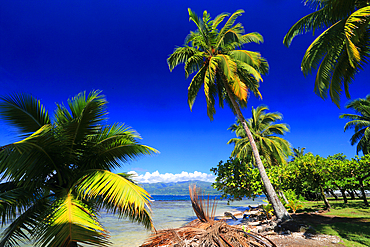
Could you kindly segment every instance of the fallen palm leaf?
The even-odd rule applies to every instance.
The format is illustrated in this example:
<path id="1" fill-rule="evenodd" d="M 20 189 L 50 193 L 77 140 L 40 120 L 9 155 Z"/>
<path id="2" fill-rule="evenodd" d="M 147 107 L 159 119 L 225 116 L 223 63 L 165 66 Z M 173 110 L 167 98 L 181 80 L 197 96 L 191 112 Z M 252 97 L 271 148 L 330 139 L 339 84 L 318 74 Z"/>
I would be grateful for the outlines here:
<path id="1" fill-rule="evenodd" d="M 216 199 L 213 203 L 210 203 L 209 197 L 205 200 L 203 200 L 203 196 L 199 196 L 199 190 L 196 186 L 188 187 L 193 209 L 198 218 L 199 219 L 194 220 L 182 227 L 173 229 L 160 230 L 154 233 L 141 247 L 158 247 L 162 246 L 191 247 L 245 247 L 249 246 L 256 247 L 276 247 L 276 245 L 268 239 L 255 233 L 245 232 L 240 226 L 230 226 L 223 220 L 215 220 Z"/>

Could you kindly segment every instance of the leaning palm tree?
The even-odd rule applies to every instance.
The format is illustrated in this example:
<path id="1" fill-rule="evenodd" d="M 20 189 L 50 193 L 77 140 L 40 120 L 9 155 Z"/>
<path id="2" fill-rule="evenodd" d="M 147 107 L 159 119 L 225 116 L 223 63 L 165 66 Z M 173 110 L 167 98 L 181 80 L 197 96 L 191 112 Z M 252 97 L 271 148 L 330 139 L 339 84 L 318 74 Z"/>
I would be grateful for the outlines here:
<path id="1" fill-rule="evenodd" d="M 189 9 L 189 14 L 190 20 L 194 22 L 198 29 L 187 36 L 184 46 L 176 48 L 167 61 L 171 71 L 178 65 L 184 63 L 186 77 L 193 73 L 196 73 L 192 80 L 188 89 L 188 102 L 191 110 L 198 93 L 203 85 L 206 98 L 208 116 L 212 120 L 215 113 L 215 97 L 218 96 L 219 105 L 223 108 L 225 100 L 232 110 L 237 116 L 244 127 L 251 144 L 258 168 L 267 191 L 274 207 L 276 214 L 279 219 L 289 218 L 289 214 L 279 200 L 262 163 L 255 143 L 252 135 L 240 110 L 241 107 L 246 107 L 249 89 L 256 95 L 262 97 L 258 89 L 260 80 L 262 82 L 261 74 L 266 74 L 268 71 L 268 63 L 259 53 L 240 49 L 244 45 L 252 42 L 257 43 L 263 42 L 262 36 L 257 33 L 252 33 L 244 34 L 244 26 L 240 23 L 234 24 L 237 17 L 245 11 L 239 10 L 232 14 L 221 29 L 218 29 L 218 25 L 230 14 L 222 13 L 212 20 L 209 14 L 205 10 L 201 19 L 193 11 Z"/>
<path id="2" fill-rule="evenodd" d="M 339 118 L 346 118 L 352 120 L 345 124 L 344 131 L 353 128 L 355 132 L 351 139 L 351 145 L 355 145 L 357 142 L 357 155 L 361 150 L 365 156 L 370 153 L 370 95 L 366 95 L 368 96 L 364 99 L 357 99 L 352 101 L 346 105 L 346 108 L 352 108 L 358 114 L 342 114 Z"/>
<path id="3" fill-rule="evenodd" d="M 349 85 L 368 59 L 370 50 L 370 28 L 369 24 L 370 20 L 370 8 L 368 0 L 303 0 L 304 4 L 313 8 L 314 12 L 303 17 L 291 27 L 284 39 L 283 43 L 289 47 L 294 37 L 301 34 L 312 31 L 314 33 L 319 29 L 325 29 L 311 44 L 306 51 L 302 61 L 301 68 L 305 75 L 312 73 L 313 70 L 317 70 L 315 82 L 315 92 L 323 98 L 326 98 L 328 90 L 333 102 L 339 107 L 340 99 L 340 93 L 343 87 L 348 98 L 350 98 L 349 89 Z"/>
<path id="4" fill-rule="evenodd" d="M 149 194 L 133 182 L 124 174 L 116 174 L 111 171 L 122 166 L 123 162 L 130 161 L 140 156 L 158 152 L 154 149 L 138 143 L 139 135 L 133 130 L 122 124 L 106 125 L 107 108 L 107 102 L 98 90 L 89 94 L 81 93 L 68 101 L 68 107 L 58 104 L 52 119 L 40 101 L 27 94 L 21 94 L 0 98 L 0 116 L 20 132 L 21 140 L 2 147 L 0 153 L 0 213 L 2 225 L 9 224 L 1 234 L 0 246 L 16 246 L 30 240 L 37 246 L 54 246 L 73 247 L 80 243 L 97 246 L 109 246 L 108 234 L 99 221 L 99 211 L 104 210 L 143 224 L 147 228 L 152 228 Z"/>
<path id="5" fill-rule="evenodd" d="M 287 163 L 287 159 L 291 154 L 291 146 L 289 142 L 281 137 L 284 134 L 289 131 L 289 126 L 284 123 L 275 123 L 282 119 L 282 114 L 278 112 L 267 112 L 268 108 L 267 106 L 258 106 L 255 110 L 252 106 L 252 118 L 247 120 L 247 124 L 253 136 L 260 155 L 264 157 L 267 165 L 283 165 Z M 253 157 L 251 145 L 244 129 L 239 120 L 237 120 L 237 123 L 232 125 L 229 129 L 236 134 L 237 137 L 229 140 L 227 144 L 235 144 L 231 156 L 240 158 Z M 255 158 L 252 163 L 256 163 Z"/>

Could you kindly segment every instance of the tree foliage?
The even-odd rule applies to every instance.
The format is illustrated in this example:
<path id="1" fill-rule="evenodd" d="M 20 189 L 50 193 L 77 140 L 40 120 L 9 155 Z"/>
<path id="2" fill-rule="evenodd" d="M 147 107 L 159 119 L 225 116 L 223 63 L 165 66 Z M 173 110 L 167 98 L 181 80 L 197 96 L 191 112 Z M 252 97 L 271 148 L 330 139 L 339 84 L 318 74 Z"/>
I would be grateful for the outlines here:
<path id="1" fill-rule="evenodd" d="M 261 75 L 268 73 L 268 63 L 260 54 L 260 53 L 241 49 L 245 44 L 252 43 L 263 43 L 263 37 L 257 32 L 244 34 L 244 26 L 240 23 L 235 23 L 237 17 L 241 16 L 244 11 L 239 10 L 232 14 L 224 13 L 217 16 L 212 20 L 208 12 L 204 11 L 202 18 L 198 16 L 189 8 L 189 20 L 195 23 L 198 29 L 191 32 L 186 38 L 184 46 L 177 47 L 167 60 L 169 67 L 171 71 L 180 64 L 184 63 L 185 75 L 187 77 L 195 73 L 188 88 L 188 102 L 191 110 L 199 90 L 203 85 L 207 104 L 207 110 L 208 116 L 212 119 L 215 112 L 215 98 L 217 95 L 220 107 L 224 107 L 224 102 L 226 101 L 235 114 L 235 109 L 231 102 L 234 98 L 241 107 L 245 107 L 248 95 L 248 90 L 250 90 L 260 98 L 259 83 L 262 79 Z M 219 28 L 219 24 L 226 20 L 226 22 L 223 27 Z M 227 88 L 231 91 L 232 95 L 227 93 Z"/>
<path id="2" fill-rule="evenodd" d="M 281 137 L 284 134 L 289 131 L 289 126 L 284 123 L 275 123 L 283 118 L 282 114 L 278 112 L 267 112 L 269 107 L 261 105 L 254 109 L 252 106 L 252 117 L 247 120 L 247 124 L 252 134 L 257 146 L 260 155 L 265 159 L 265 163 L 269 166 L 274 165 L 285 165 L 289 156 L 291 155 L 291 146 L 289 142 Z M 227 144 L 234 144 L 234 149 L 231 155 L 234 157 L 245 159 L 248 157 L 252 157 L 255 165 L 255 160 L 252 153 L 252 149 L 248 138 L 244 129 L 239 120 L 237 120 L 237 123 L 232 125 L 229 129 L 236 134 L 237 137 L 229 140 Z"/>
<path id="3" fill-rule="evenodd" d="M 340 115 L 340 118 L 345 118 L 351 120 L 344 126 L 344 131 L 350 129 L 354 129 L 355 133 L 350 139 L 351 145 L 355 145 L 357 142 L 357 149 L 356 147 L 357 155 L 361 151 L 364 155 L 370 153 L 370 94 L 364 99 L 357 99 L 352 101 L 346 105 L 346 109 L 352 108 L 357 114 L 344 114 Z"/>
<path id="4" fill-rule="evenodd" d="M 108 233 L 99 222 L 99 211 L 104 210 L 143 224 L 148 228 L 152 228 L 149 194 L 133 182 L 124 174 L 114 174 L 112 170 L 121 167 L 123 163 L 144 155 L 148 155 L 157 152 L 155 149 L 139 143 L 140 136 L 129 127 L 118 123 L 107 125 L 107 102 L 98 90 L 87 94 L 81 93 L 68 101 L 68 105 L 58 104 L 52 118 L 38 99 L 26 94 L 19 94 L 1 98 L 0 114 L 3 119 L 20 131 L 21 140 L 2 147 L 0 154 L 0 172 L 1 176 L 0 193 L 0 214 L 2 225 L 10 223 L 8 227 L 2 232 L 0 246 L 17 246 L 25 240 L 37 240 L 34 245 L 43 246 L 75 246 L 79 243 L 98 246 L 109 246 Z"/>
<path id="5" fill-rule="evenodd" d="M 216 176 L 216 180 L 213 184 L 214 188 L 222 192 L 222 198 L 226 198 L 231 201 L 234 200 L 241 200 L 245 197 L 250 198 L 254 198 L 260 195 L 267 195 L 265 188 L 261 179 L 260 173 L 256 167 L 252 164 L 251 160 L 247 161 L 242 159 L 236 158 L 229 158 L 226 162 L 220 161 L 217 167 L 211 168 L 211 170 Z M 273 167 L 266 170 L 268 175 L 273 185 L 278 185 L 278 167 Z"/>
<path id="6" fill-rule="evenodd" d="M 244 26 L 240 23 L 235 23 L 237 17 L 245 11 L 239 10 L 232 14 L 222 13 L 212 20 L 207 11 L 203 11 L 203 18 L 198 17 L 191 9 L 188 9 L 190 21 L 194 22 L 198 29 L 192 32 L 186 37 L 185 45 L 181 47 L 177 47 L 167 60 L 170 70 L 183 63 L 186 77 L 193 73 L 196 73 L 192 79 L 188 89 L 188 102 L 191 110 L 197 95 L 201 87 L 203 87 L 206 99 L 208 116 L 212 120 L 215 113 L 215 104 L 217 96 L 220 107 L 223 107 L 225 102 L 229 105 L 231 109 L 241 122 L 246 132 L 252 147 L 256 163 L 276 214 L 279 219 L 286 219 L 290 218 L 288 213 L 279 200 L 273 187 L 266 173 L 253 138 L 242 114 L 240 109 L 246 106 L 249 90 L 259 97 L 262 97 L 258 89 L 262 76 L 268 72 L 268 65 L 266 60 L 257 52 L 253 52 L 241 49 L 245 44 L 252 43 L 260 43 L 264 40 L 261 35 L 257 33 L 244 34 Z M 218 25 L 225 20 L 228 16 L 229 17 L 223 27 L 218 30 Z"/>
<path id="7" fill-rule="evenodd" d="M 350 97 L 349 90 L 349 85 L 353 80 L 356 74 L 361 70 L 368 60 L 370 49 L 370 34 L 369 30 L 370 12 L 370 7 L 368 1 L 362 0 L 305 0 L 304 4 L 315 11 L 303 17 L 292 26 L 284 38 L 284 43 L 288 48 L 295 36 L 309 32 L 315 34 L 317 30 L 324 30 L 311 44 L 307 49 L 301 63 L 301 69 L 305 75 L 309 74 L 316 70 L 315 87 L 315 92 L 323 98 L 325 98 L 329 95 L 334 103 L 339 107 L 340 95 L 343 88 L 348 99 Z"/>

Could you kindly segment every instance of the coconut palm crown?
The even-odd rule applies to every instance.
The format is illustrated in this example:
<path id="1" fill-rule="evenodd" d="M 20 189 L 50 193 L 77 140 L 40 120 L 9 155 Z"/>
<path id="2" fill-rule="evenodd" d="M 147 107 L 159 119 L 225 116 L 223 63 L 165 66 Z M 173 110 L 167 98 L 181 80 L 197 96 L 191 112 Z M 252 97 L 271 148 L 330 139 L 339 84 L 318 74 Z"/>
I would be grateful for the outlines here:
<path id="1" fill-rule="evenodd" d="M 208 116 L 212 119 L 215 112 L 215 97 L 218 97 L 219 104 L 222 108 L 225 100 L 235 113 L 235 107 L 232 105 L 230 97 L 233 97 L 241 107 L 245 107 L 248 95 L 248 89 L 255 93 L 258 97 L 262 97 L 258 89 L 259 83 L 262 79 L 261 75 L 268 73 L 268 63 L 259 53 L 240 49 L 246 44 L 251 43 L 263 43 L 263 38 L 260 34 L 255 32 L 244 34 L 244 28 L 242 24 L 238 23 L 234 25 L 236 18 L 240 16 L 245 11 L 239 10 L 232 14 L 220 30 L 218 28 L 219 24 L 230 14 L 222 13 L 212 20 L 207 11 L 204 11 L 202 20 L 190 9 L 188 9 L 190 20 L 195 23 L 198 29 L 187 36 L 185 42 L 185 46 L 177 47 L 167 60 L 171 72 L 178 65 L 184 63 L 185 74 L 188 78 L 190 74 L 195 73 L 188 88 L 188 102 L 191 110 L 199 90 L 203 85 L 207 103 L 207 110 Z M 230 90 L 232 95 L 227 94 L 227 90 Z"/>
<path id="2" fill-rule="evenodd" d="M 133 160 L 137 157 L 158 152 L 152 148 L 139 143 L 140 136 L 132 129 L 122 124 L 107 125 L 107 101 L 99 91 L 94 91 L 89 94 L 81 93 L 68 101 L 68 107 L 58 104 L 52 119 L 40 101 L 27 94 L 18 94 L 8 97 L 2 97 L 0 101 L 0 117 L 19 131 L 22 140 L 2 147 L 0 153 L 0 212 L 2 225 L 9 224 L 1 234 L 0 246 L 17 246 L 30 239 L 35 246 L 61 246 L 66 247 L 75 246 L 79 243 L 97 246 L 109 246 L 108 234 L 99 221 L 99 211 L 104 210 L 143 224 L 147 228 L 152 228 L 149 194 L 133 182 L 124 174 L 114 174 L 113 170 L 122 166 L 124 162 Z"/>
<path id="3" fill-rule="evenodd" d="M 287 159 L 291 154 L 291 146 L 289 142 L 281 137 L 284 134 L 289 131 L 289 126 L 284 123 L 275 123 L 282 119 L 282 114 L 278 112 L 267 112 L 269 107 L 261 105 L 254 109 L 252 106 L 252 117 L 247 120 L 247 124 L 252 133 L 258 149 L 261 156 L 265 158 L 266 165 L 283 165 L 287 163 Z M 229 129 L 236 134 L 237 138 L 233 138 L 228 141 L 228 144 L 235 144 L 234 149 L 231 156 L 240 158 L 251 157 L 254 162 L 251 146 L 243 127 L 238 119 L 237 123 L 232 125 Z"/>
<path id="4" fill-rule="evenodd" d="M 261 35 L 257 33 L 244 34 L 244 29 L 241 23 L 234 24 L 237 17 L 245 11 L 239 10 L 230 15 L 226 13 L 222 13 L 212 20 L 207 11 L 203 11 L 203 17 L 199 18 L 192 10 L 188 9 L 190 20 L 194 22 L 198 29 L 187 36 L 184 46 L 176 48 L 167 60 L 171 72 L 178 65 L 184 63 L 185 74 L 187 78 L 190 74 L 195 73 L 188 88 L 188 103 L 191 110 L 198 93 L 203 85 L 207 104 L 207 114 L 212 121 L 215 113 L 215 98 L 217 95 L 220 107 L 224 107 L 224 100 L 241 122 L 251 143 L 256 162 L 267 192 L 276 214 L 279 219 L 289 219 L 290 217 L 287 211 L 280 201 L 268 177 L 260 157 L 252 135 L 241 112 L 241 108 L 246 107 L 249 89 L 260 98 L 259 84 L 262 80 L 261 75 L 268 73 L 268 65 L 266 60 L 257 52 L 253 52 L 241 49 L 243 45 L 252 42 L 260 44 L 263 40 Z M 218 30 L 218 25 L 227 17 L 229 17 L 222 28 Z"/>
<path id="5" fill-rule="evenodd" d="M 303 17 L 292 26 L 286 35 L 283 42 L 288 48 L 295 36 L 312 31 L 314 35 L 317 30 L 325 29 L 311 44 L 306 51 L 301 64 L 301 69 L 305 75 L 312 73 L 312 71 L 317 70 L 315 81 L 315 92 L 324 99 L 329 94 L 333 102 L 339 107 L 340 99 L 340 94 L 343 88 L 348 99 L 350 98 L 349 89 L 349 85 L 353 80 L 356 74 L 361 70 L 368 60 L 370 49 L 370 28 L 369 24 L 370 20 L 370 2 L 366 0 L 303 0 L 304 4 L 314 9 L 314 12 Z"/>
<path id="6" fill-rule="evenodd" d="M 364 99 L 357 99 L 352 101 L 346 105 L 346 108 L 350 108 L 354 110 L 358 114 L 342 114 L 339 118 L 344 118 L 352 120 L 345 124 L 344 131 L 350 129 L 354 129 L 355 133 L 350 139 L 351 145 L 355 145 L 357 142 L 357 146 L 356 150 L 357 154 L 361 151 L 365 155 L 370 153 L 370 95 L 366 95 L 368 96 Z"/>

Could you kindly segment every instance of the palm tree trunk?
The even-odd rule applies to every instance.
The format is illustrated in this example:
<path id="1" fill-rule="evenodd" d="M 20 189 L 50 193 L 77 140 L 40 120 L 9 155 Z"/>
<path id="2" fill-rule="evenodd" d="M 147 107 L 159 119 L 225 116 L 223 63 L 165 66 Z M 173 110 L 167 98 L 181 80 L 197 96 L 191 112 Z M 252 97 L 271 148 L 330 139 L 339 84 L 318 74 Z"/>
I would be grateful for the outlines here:
<path id="1" fill-rule="evenodd" d="M 257 167 L 258 168 L 267 193 L 274 210 L 276 216 L 278 220 L 284 221 L 292 218 L 291 217 L 279 199 L 268 177 L 262 162 L 256 145 L 253 137 L 250 131 L 238 105 L 232 94 L 227 81 L 223 80 L 226 90 L 234 108 L 238 118 L 241 122 L 246 133 L 249 141 L 251 145 L 253 154 L 256 161 Z"/>
<path id="2" fill-rule="evenodd" d="M 282 197 L 286 204 L 289 204 L 289 202 L 286 197 L 283 191 L 279 190 L 281 191 L 278 191 L 280 197 Z"/>

